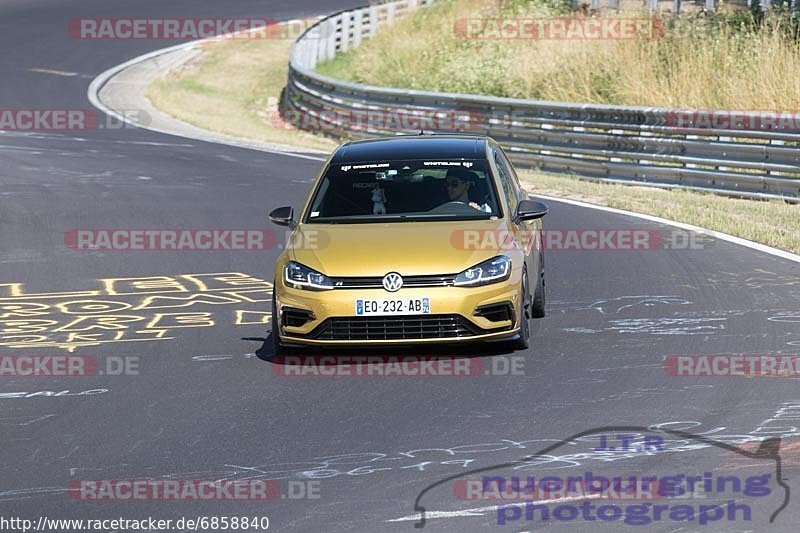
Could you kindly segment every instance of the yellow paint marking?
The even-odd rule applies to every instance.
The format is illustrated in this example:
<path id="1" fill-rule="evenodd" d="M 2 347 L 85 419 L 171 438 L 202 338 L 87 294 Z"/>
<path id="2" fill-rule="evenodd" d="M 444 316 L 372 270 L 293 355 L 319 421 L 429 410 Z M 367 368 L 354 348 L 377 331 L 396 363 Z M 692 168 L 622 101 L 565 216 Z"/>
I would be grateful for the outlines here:
<path id="1" fill-rule="evenodd" d="M 263 312 L 237 310 L 236 315 L 235 325 L 254 325 L 269 324 L 271 319 L 271 313 Z"/>
<path id="2" fill-rule="evenodd" d="M 175 278 L 166 276 L 160 276 L 156 277 L 132 278 L 109 278 L 101 280 L 106 290 L 106 293 L 110 295 L 120 295 L 145 294 L 164 292 L 188 292 L 190 291 Z"/>
<path id="3" fill-rule="evenodd" d="M 266 302 L 271 302 L 272 290 L 264 289 L 258 289 L 256 290 L 236 291 L 232 291 L 226 292 L 223 294 L 236 297 L 240 299 L 240 301 L 253 303 Z M 264 298 L 251 298 L 245 294 L 260 294 L 264 295 Z"/>
<path id="4" fill-rule="evenodd" d="M 197 304 L 212 306 L 229 305 L 225 312 L 225 324 L 262 326 L 269 323 L 271 315 L 266 304 L 271 300 L 273 285 L 268 281 L 240 272 L 220 272 L 138 277 L 106 278 L 96 280 L 103 287 L 97 290 L 26 294 L 22 283 L 0 283 L 0 347 L 7 348 L 34 349 L 62 348 L 71 352 L 81 346 L 95 346 L 119 342 L 132 342 L 174 339 L 167 333 L 176 328 L 210 327 L 216 325 L 214 314 L 210 312 L 190 312 L 186 311 L 153 313 L 152 310 L 162 311 L 176 308 L 189 308 Z M 48 303 L 39 303 L 43 299 L 56 300 Z"/>
<path id="5" fill-rule="evenodd" d="M 153 319 L 146 326 L 147 329 L 160 329 L 164 328 L 168 329 L 194 327 L 206 327 L 215 325 L 211 313 L 202 312 L 196 313 L 161 313 L 155 314 Z"/>
<path id="6" fill-rule="evenodd" d="M 20 297 L 22 294 L 22 283 L 4 283 L 0 285 L 0 299 Z"/>
<path id="7" fill-rule="evenodd" d="M 0 298 L 0 302 L 8 302 L 13 301 L 18 298 L 31 299 L 57 299 L 73 297 L 89 297 L 101 295 L 102 291 L 96 290 L 94 291 L 66 292 L 60 293 L 25 294 L 20 292 L 9 297 Z M 21 286 L 21 284 L 14 284 Z"/>
<path id="8" fill-rule="evenodd" d="M 198 286 L 200 291 L 220 291 L 229 290 L 241 287 L 251 287 L 255 285 L 264 287 L 271 288 L 272 284 L 262 279 L 253 277 L 244 273 L 232 273 L 222 273 L 181 275 L 181 277 L 186 279 L 194 283 Z"/>
<path id="9" fill-rule="evenodd" d="M 46 310 L 51 307 L 47 305 L 38 303 L 20 302 L 14 302 L 12 303 L 0 303 L 0 319 L 15 317 L 44 316 L 49 314 Z"/>
<path id="10" fill-rule="evenodd" d="M 79 316 L 73 321 L 61 327 L 51 330 L 54 332 L 89 331 L 94 329 L 107 330 L 124 330 L 128 329 L 128 323 L 145 320 L 145 317 L 130 315 L 107 315 L 105 316 Z"/>
<path id="11" fill-rule="evenodd" d="M 152 333 L 156 334 L 154 338 L 161 338 L 167 333 L 167 329 L 146 329 L 142 330 L 136 330 L 135 333 L 146 334 Z"/>
<path id="12" fill-rule="evenodd" d="M 35 319 L 30 320 L 8 320 L 0 321 L 0 325 L 4 325 L 9 327 L 0 329 L 0 335 L 6 335 L 10 334 L 42 332 L 47 331 L 49 326 L 57 325 L 58 321 L 53 320 Z"/>
<path id="13" fill-rule="evenodd" d="M 61 302 L 55 306 L 63 313 L 75 315 L 85 315 L 120 312 L 132 308 L 131 304 L 123 302 L 100 300 L 72 300 L 74 301 Z"/>
<path id="14" fill-rule="evenodd" d="M 150 296 L 144 299 L 142 303 L 134 310 L 173 308 L 188 307 L 198 303 L 213 305 L 225 305 L 233 303 L 242 303 L 239 299 L 213 294 L 206 294 L 201 293 L 189 295 L 185 297 L 167 296 Z M 159 302 L 165 305 L 158 305 Z"/>

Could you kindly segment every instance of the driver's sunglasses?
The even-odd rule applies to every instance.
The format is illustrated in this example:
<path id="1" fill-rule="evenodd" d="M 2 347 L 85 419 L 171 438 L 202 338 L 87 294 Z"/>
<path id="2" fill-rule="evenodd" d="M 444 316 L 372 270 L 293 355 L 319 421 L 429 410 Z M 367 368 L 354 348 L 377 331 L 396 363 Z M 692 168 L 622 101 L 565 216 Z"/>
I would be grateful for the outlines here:
<path id="1" fill-rule="evenodd" d="M 447 180 L 446 183 L 446 187 L 449 188 L 455 188 L 462 184 L 463 182 L 459 180 Z"/>

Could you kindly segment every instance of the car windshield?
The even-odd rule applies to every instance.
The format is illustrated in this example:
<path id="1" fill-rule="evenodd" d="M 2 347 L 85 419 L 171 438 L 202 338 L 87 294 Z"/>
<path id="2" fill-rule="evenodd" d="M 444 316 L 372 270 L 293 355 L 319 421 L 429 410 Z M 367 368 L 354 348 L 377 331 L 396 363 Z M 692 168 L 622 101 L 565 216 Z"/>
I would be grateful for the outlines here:
<path id="1" fill-rule="evenodd" d="M 502 216 L 495 187 L 485 160 L 436 161 L 432 160 L 404 160 L 400 161 L 369 161 L 331 164 L 316 189 L 305 218 L 305 222 L 356 223 L 363 222 L 394 222 L 438 219 L 449 220 L 487 219 Z"/>

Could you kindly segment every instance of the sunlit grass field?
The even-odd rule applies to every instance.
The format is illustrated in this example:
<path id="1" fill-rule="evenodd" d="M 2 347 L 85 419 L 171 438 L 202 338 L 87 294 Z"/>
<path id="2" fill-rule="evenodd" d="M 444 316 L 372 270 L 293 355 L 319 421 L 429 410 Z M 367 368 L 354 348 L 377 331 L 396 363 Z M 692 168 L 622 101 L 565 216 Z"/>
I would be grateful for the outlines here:
<path id="1" fill-rule="evenodd" d="M 498 33 L 467 33 L 458 30 L 464 19 L 495 18 L 575 17 L 558 0 L 440 0 L 431 7 L 417 11 L 354 50 L 318 67 L 319 72 L 362 83 L 434 91 L 483 94 L 507 97 L 606 104 L 756 110 L 800 110 L 800 42 L 791 38 L 786 15 L 769 16 L 759 28 L 748 12 L 731 12 L 710 18 L 697 13 L 675 17 L 634 11 L 602 14 L 609 17 L 658 17 L 664 33 L 655 32 L 655 38 L 635 39 L 522 39 L 466 38 L 482 35 L 493 37 Z"/>

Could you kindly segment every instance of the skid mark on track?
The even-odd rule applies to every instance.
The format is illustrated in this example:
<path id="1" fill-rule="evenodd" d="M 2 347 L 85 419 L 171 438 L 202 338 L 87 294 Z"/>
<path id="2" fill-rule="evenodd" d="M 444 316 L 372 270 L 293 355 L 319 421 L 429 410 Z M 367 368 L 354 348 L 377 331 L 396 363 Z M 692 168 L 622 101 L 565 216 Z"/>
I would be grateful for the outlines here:
<path id="1" fill-rule="evenodd" d="M 625 334 L 670 335 L 705 335 L 717 333 L 725 329 L 725 318 L 680 318 L 665 317 L 661 318 L 637 318 L 614 320 L 610 320 L 608 326 L 599 328 L 588 328 L 584 327 L 562 328 L 562 331 L 583 334 L 594 334 L 606 332 Z"/>
<path id="2" fill-rule="evenodd" d="M 641 307 L 649 308 L 659 306 L 684 305 L 690 305 L 695 303 L 691 301 L 678 296 L 642 295 L 635 295 L 633 296 L 622 296 L 614 298 L 604 299 L 599 299 L 588 302 L 550 302 L 549 309 L 554 312 L 559 312 L 563 313 L 581 311 L 596 311 L 602 314 L 620 314 L 621 312 Z"/>

